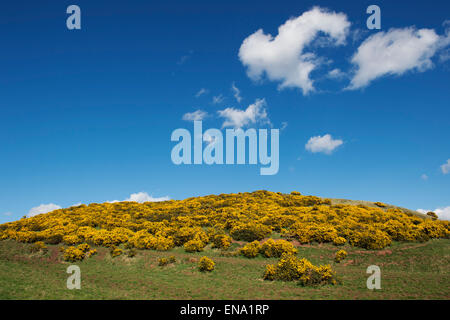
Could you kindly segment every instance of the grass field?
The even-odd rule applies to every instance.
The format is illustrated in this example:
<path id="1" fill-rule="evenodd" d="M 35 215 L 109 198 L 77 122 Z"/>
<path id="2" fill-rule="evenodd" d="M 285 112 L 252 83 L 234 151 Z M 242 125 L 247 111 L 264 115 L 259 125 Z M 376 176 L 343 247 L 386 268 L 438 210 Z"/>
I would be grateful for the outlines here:
<path id="1" fill-rule="evenodd" d="M 62 262 L 58 246 L 48 246 L 48 253 L 30 253 L 29 245 L 10 240 L 0 241 L 0 299 L 450 299 L 450 239 L 441 239 L 420 243 L 395 243 L 383 250 L 373 251 L 347 246 L 343 247 L 349 254 L 346 260 L 338 264 L 333 262 L 333 257 L 338 248 L 328 244 L 300 246 L 298 256 L 307 258 L 315 264 L 332 264 L 342 284 L 317 287 L 303 287 L 294 282 L 263 281 L 262 276 L 266 264 L 273 263 L 278 260 L 260 257 L 249 259 L 241 256 L 235 257 L 222 256 L 219 251 L 208 246 L 203 253 L 187 253 L 180 247 L 167 252 L 147 250 L 139 250 L 135 258 L 129 258 L 123 255 L 112 259 L 107 248 L 98 247 L 98 254 L 81 262 L 74 263 L 81 268 L 81 290 L 70 290 L 65 287 L 68 275 L 65 270 L 73 263 Z M 381 290 L 370 291 L 366 286 L 367 275 L 366 268 L 370 265 L 378 265 L 381 269 Z M 216 261 L 216 269 L 210 273 L 202 273 L 197 270 L 198 259 L 205 255 Z M 177 263 L 163 267 L 158 266 L 158 258 L 172 256 L 176 257 Z M 239 243 L 234 243 L 232 247 L 238 247 Z"/>

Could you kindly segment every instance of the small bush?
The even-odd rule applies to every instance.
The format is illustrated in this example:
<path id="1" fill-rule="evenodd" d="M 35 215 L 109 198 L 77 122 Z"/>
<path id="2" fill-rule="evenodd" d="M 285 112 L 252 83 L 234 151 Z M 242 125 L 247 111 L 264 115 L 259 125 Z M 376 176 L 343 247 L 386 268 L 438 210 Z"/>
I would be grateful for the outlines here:
<path id="1" fill-rule="evenodd" d="M 243 248 L 239 249 L 239 253 L 244 256 L 248 258 L 253 258 L 257 256 L 258 255 L 261 248 L 260 243 L 257 241 L 253 241 L 253 242 L 246 244 Z"/>
<path id="2" fill-rule="evenodd" d="M 279 240 L 275 241 L 272 239 L 270 239 L 264 243 L 263 244 L 260 249 L 261 254 L 268 258 L 275 257 L 280 258 L 284 252 L 285 253 L 291 254 L 293 255 L 297 254 L 298 250 L 289 242 L 285 240 Z"/>
<path id="3" fill-rule="evenodd" d="M 169 256 L 171 257 L 165 258 L 166 257 L 160 258 L 158 260 L 158 265 L 161 266 L 165 266 L 169 264 L 175 263 L 176 262 L 176 258 L 173 256 Z"/>
<path id="4" fill-rule="evenodd" d="M 429 212 L 427 212 L 427 216 L 431 217 L 434 221 L 435 220 L 439 218 L 438 217 L 436 213 L 431 211 Z"/>
<path id="5" fill-rule="evenodd" d="M 30 248 L 30 251 L 34 253 L 34 252 L 38 252 L 42 251 L 44 253 L 48 251 L 47 246 L 42 241 L 38 241 L 34 243 L 33 243 Z"/>
<path id="6" fill-rule="evenodd" d="M 122 249 L 116 247 L 112 247 L 110 251 L 110 254 L 112 258 L 114 258 L 118 256 L 122 255 L 123 251 Z"/>
<path id="7" fill-rule="evenodd" d="M 137 253 L 136 249 L 132 248 L 131 248 L 126 251 L 126 255 L 130 258 L 135 257 Z"/>
<path id="8" fill-rule="evenodd" d="M 190 240 L 188 241 L 184 244 L 184 248 L 186 252 L 201 252 L 205 246 L 205 245 L 202 241 L 195 239 L 194 240 Z"/>
<path id="9" fill-rule="evenodd" d="M 340 246 L 345 244 L 347 240 L 345 238 L 341 237 L 337 237 L 333 239 L 333 244 L 337 246 Z"/>
<path id="10" fill-rule="evenodd" d="M 218 235 L 214 236 L 213 241 L 213 248 L 226 249 L 224 250 L 228 249 L 231 245 L 231 242 L 232 240 L 230 236 L 223 234 Z"/>
<path id="11" fill-rule="evenodd" d="M 79 261 L 83 260 L 85 256 L 85 252 L 84 252 L 76 247 L 72 246 L 64 250 L 63 260 L 71 262 Z"/>
<path id="12" fill-rule="evenodd" d="M 347 252 L 344 250 L 340 250 L 336 252 L 335 257 L 335 262 L 339 263 L 347 257 Z"/>
<path id="13" fill-rule="evenodd" d="M 383 208 L 387 207 L 387 205 L 381 202 L 375 202 L 374 204 L 379 207 Z"/>
<path id="14" fill-rule="evenodd" d="M 200 271 L 205 272 L 210 272 L 214 270 L 215 266 L 215 264 L 213 260 L 205 256 L 200 259 L 198 267 Z"/>

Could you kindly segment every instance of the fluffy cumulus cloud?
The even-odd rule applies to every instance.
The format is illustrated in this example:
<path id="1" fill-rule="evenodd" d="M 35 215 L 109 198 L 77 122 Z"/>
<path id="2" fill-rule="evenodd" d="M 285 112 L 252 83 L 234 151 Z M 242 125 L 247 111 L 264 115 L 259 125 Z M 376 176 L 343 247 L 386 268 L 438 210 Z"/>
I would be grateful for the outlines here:
<path id="1" fill-rule="evenodd" d="M 330 154 L 338 147 L 343 144 L 343 141 L 339 139 L 333 139 L 331 135 L 330 134 L 326 134 L 323 136 L 317 136 L 311 137 L 308 141 L 305 146 L 305 149 L 313 153 L 321 153 Z"/>
<path id="2" fill-rule="evenodd" d="M 386 32 L 379 32 L 369 37 L 361 44 L 352 58 L 352 62 L 356 67 L 356 71 L 352 79 L 348 89 L 356 89 L 364 87 L 377 78 L 386 75 L 401 75 L 408 71 L 415 70 L 421 72 L 431 68 L 433 65 L 431 58 L 441 46 L 446 45 L 446 38 L 438 36 L 433 29 L 420 29 L 418 30 L 413 27 L 399 29 L 391 29 Z"/>
<path id="3" fill-rule="evenodd" d="M 218 111 L 219 116 L 225 119 L 222 127 L 228 127 L 241 128 L 250 124 L 260 123 L 265 124 L 270 124 L 270 121 L 268 117 L 267 112 L 265 108 L 266 104 L 265 99 L 257 99 L 254 103 L 250 105 L 244 110 L 233 108 L 227 108 L 223 110 Z"/>
<path id="4" fill-rule="evenodd" d="M 196 111 L 189 113 L 184 114 L 182 118 L 183 120 L 188 121 L 200 121 L 207 117 L 207 112 L 200 110 L 196 110 Z"/>
<path id="5" fill-rule="evenodd" d="M 300 87 L 305 95 L 314 89 L 313 81 L 310 77 L 310 73 L 319 66 L 322 60 L 314 53 L 304 49 L 320 37 L 321 41 L 326 37 L 326 43 L 337 45 L 344 44 L 350 24 L 345 14 L 326 11 L 325 9 L 315 7 L 298 17 L 290 19 L 278 28 L 278 35 L 274 37 L 260 29 L 245 39 L 241 45 L 239 52 L 240 61 L 247 67 L 247 75 L 254 80 L 260 80 L 265 73 L 268 79 L 281 82 L 280 89 L 288 87 Z"/>
<path id="6" fill-rule="evenodd" d="M 434 210 L 417 209 L 418 212 L 425 214 L 430 211 L 431 211 L 435 212 L 439 219 L 444 220 L 450 220 L 450 206 L 446 206 L 448 207 L 437 208 Z"/>
<path id="7" fill-rule="evenodd" d="M 448 174 L 450 171 L 450 159 L 448 159 L 447 162 L 442 165 L 441 166 L 441 170 L 443 174 Z"/>
<path id="8" fill-rule="evenodd" d="M 27 216 L 27 217 L 31 217 L 35 216 L 39 214 L 47 213 L 61 208 L 60 206 L 52 203 L 48 204 L 42 204 L 36 207 L 31 208 L 28 213 Z"/>

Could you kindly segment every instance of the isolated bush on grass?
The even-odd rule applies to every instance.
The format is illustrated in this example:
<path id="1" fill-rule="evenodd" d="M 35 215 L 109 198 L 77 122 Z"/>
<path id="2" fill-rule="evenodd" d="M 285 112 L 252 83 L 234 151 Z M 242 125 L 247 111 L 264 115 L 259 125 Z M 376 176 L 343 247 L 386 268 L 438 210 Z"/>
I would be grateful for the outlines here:
<path id="1" fill-rule="evenodd" d="M 340 250 L 336 252 L 335 257 L 335 262 L 338 263 L 339 263 L 347 257 L 347 252 L 344 250 Z"/>
<path id="2" fill-rule="evenodd" d="M 215 266 L 215 264 L 213 260 L 205 256 L 203 256 L 200 260 L 198 266 L 199 270 L 202 272 L 210 272 L 214 270 Z"/>

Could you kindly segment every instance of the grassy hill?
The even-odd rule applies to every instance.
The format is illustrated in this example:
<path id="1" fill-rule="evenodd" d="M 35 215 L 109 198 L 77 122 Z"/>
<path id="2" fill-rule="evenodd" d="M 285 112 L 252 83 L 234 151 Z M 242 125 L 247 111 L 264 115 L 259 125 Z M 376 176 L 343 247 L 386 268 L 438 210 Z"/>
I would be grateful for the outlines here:
<path id="1" fill-rule="evenodd" d="M 450 261 L 450 227 L 448 221 L 440 221 L 413 211 L 377 202 L 355 201 L 304 196 L 296 192 L 289 194 L 258 191 L 251 193 L 227 194 L 143 204 L 131 202 L 93 204 L 67 208 L 1 225 L 0 232 L 0 299 L 446 299 L 450 297 L 448 265 Z M 81 290 L 66 289 L 67 266 L 77 264 L 81 270 Z M 381 268 L 381 290 L 368 290 L 366 268 L 375 264 Z M 204 255 L 214 261 L 213 271 L 200 272 L 199 264 Z M 336 253 L 343 249 L 348 255 L 340 263 L 336 259 Z"/>

